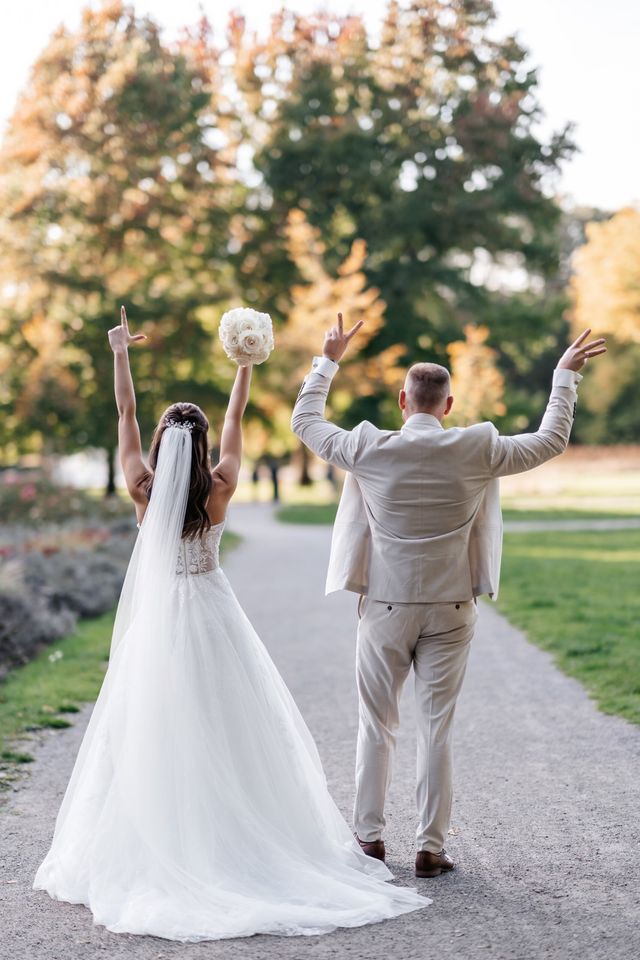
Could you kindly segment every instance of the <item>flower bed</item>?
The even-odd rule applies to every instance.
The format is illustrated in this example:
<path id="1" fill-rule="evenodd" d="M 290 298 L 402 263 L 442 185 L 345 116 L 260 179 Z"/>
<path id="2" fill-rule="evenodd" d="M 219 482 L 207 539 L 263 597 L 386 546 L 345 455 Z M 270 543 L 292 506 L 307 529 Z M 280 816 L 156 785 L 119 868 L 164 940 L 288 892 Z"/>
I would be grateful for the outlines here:
<path id="1" fill-rule="evenodd" d="M 78 619 L 97 615 L 113 607 L 119 595 L 135 535 L 135 520 L 131 505 L 117 499 L 105 502 L 82 491 L 61 488 L 35 477 L 5 473 L 0 479 L 0 511 L 3 521 L 0 531 L 0 679 L 13 667 L 27 662 L 44 646 L 72 631 Z"/>
<path id="2" fill-rule="evenodd" d="M 57 524 L 74 521 L 122 517 L 129 514 L 131 510 L 130 503 L 118 497 L 106 499 L 97 497 L 87 491 L 55 484 L 35 471 L 27 470 L 6 469 L 0 473 L 0 515 L 3 524 L 28 526 L 34 529 L 41 524 L 51 522 Z"/>

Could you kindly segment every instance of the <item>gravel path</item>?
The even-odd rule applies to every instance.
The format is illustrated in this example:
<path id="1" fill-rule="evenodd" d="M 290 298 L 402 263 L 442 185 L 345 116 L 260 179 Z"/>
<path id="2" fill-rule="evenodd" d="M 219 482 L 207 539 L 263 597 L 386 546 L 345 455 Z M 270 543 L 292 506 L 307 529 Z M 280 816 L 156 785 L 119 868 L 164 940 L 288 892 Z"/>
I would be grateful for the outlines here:
<path id="1" fill-rule="evenodd" d="M 413 960 L 419 958 L 521 960 L 635 960 L 640 954 L 639 872 L 638 867 L 640 787 L 638 772 L 640 729 L 598 713 L 577 683 L 558 673 L 547 655 L 530 645 L 490 606 L 484 604 L 457 719 L 457 791 L 449 849 L 459 863 L 456 873 L 419 884 L 435 901 L 427 910 L 376 926 L 309 939 L 267 937 L 185 946 L 155 939 L 113 935 L 93 925 L 85 908 L 55 903 L 31 889 L 32 876 L 49 843 L 55 817 L 87 716 L 86 710 L 73 729 L 45 735 L 30 774 L 19 784 L 0 813 L 0 954 L 6 960 L 72 960 L 97 957 L 161 960 L 181 956 L 235 960 L 327 960 Z M 234 509 L 231 526 L 246 538 L 225 565 L 240 598 L 292 690 L 318 742 L 334 797 L 346 815 L 350 813 L 356 716 L 353 676 L 355 598 L 345 594 L 322 597 L 329 529 L 276 524 L 265 507 L 245 506 Z M 390 865 L 402 883 L 412 884 L 414 743 L 411 690 L 407 684 L 395 777 L 389 802 L 387 839 Z"/>

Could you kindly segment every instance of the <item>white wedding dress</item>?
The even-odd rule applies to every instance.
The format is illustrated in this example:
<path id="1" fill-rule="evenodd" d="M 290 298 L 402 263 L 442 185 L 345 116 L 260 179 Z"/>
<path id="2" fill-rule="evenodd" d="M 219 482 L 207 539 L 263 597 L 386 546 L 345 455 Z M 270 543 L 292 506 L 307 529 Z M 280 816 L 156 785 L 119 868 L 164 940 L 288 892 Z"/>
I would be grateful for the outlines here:
<path id="1" fill-rule="evenodd" d="M 191 445 L 189 432 L 173 427 L 164 431 L 151 499 L 133 553 L 118 610 L 109 667 L 59 813 L 52 845 L 33 883 L 56 899 L 88 905 L 96 922 L 114 931 L 189 941 L 247 936 L 254 934 L 313 935 L 394 917 L 431 903 L 411 889 L 389 885 L 392 876 L 383 864 L 363 855 L 328 792 L 316 746 L 290 694 L 233 593 L 218 560 L 222 523 L 194 542 L 181 539 L 189 480 Z"/>

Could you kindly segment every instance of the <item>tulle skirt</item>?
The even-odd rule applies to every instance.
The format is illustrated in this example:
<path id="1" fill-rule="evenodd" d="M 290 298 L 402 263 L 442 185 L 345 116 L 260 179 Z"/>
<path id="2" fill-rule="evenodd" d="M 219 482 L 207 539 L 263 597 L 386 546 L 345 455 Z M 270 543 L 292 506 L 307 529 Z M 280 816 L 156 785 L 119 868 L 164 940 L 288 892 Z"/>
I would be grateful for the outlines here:
<path id="1" fill-rule="evenodd" d="M 174 578 L 170 598 L 163 597 L 162 622 L 134 617 L 112 658 L 59 813 L 51 849 L 37 872 L 34 885 L 58 899 L 90 907 L 95 921 L 113 931 L 191 941 L 248 936 L 253 934 L 312 935 L 383 920 L 424 907 L 430 902 L 411 889 L 390 885 L 391 874 L 383 864 L 363 855 L 328 792 L 315 744 L 290 694 L 235 597 L 222 570 L 196 576 Z"/>

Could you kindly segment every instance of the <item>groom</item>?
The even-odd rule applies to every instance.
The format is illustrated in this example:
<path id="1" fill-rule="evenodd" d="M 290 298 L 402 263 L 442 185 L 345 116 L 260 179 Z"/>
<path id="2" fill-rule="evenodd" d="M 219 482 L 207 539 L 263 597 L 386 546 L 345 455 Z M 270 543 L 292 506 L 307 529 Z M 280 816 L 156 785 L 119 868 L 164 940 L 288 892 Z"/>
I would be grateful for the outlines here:
<path id="1" fill-rule="evenodd" d="M 320 458 L 348 472 L 335 522 L 326 593 L 344 589 L 360 594 L 356 665 L 359 706 L 354 823 L 358 841 L 366 854 L 384 861 L 384 800 L 390 780 L 400 693 L 412 666 L 414 670 L 418 733 L 416 802 L 418 810 L 416 877 L 434 877 L 455 867 L 443 846 L 449 828 L 452 797 L 452 721 L 477 617 L 476 598 L 483 594 L 497 597 L 501 555 L 502 525 L 498 485 L 499 477 L 530 470 L 563 452 L 569 442 L 581 369 L 589 358 L 605 353 L 604 339 L 588 341 L 588 329 L 563 354 L 554 373 L 549 403 L 537 433 L 506 437 L 487 421 L 467 428 L 443 429 L 443 421 L 453 404 L 449 371 L 435 363 L 418 363 L 410 368 L 398 399 L 404 425 L 398 431 L 381 430 L 365 420 L 349 432 L 324 419 L 326 396 L 341 359 L 362 322 L 345 333 L 341 313 L 336 325 L 325 335 L 323 357 L 316 357 L 299 394 L 292 416 L 292 430 Z"/>

